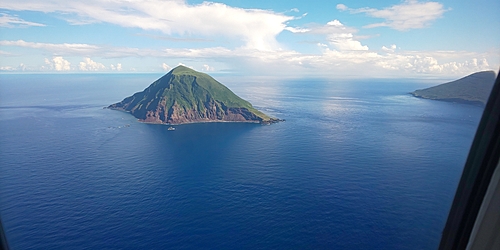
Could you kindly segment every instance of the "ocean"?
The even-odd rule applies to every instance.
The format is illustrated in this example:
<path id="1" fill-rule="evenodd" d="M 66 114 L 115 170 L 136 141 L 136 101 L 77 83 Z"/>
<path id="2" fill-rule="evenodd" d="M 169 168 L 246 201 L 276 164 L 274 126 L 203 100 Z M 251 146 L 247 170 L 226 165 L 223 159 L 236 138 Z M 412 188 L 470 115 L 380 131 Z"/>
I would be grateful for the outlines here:
<path id="1" fill-rule="evenodd" d="M 308 79 L 286 80 L 250 78 L 215 77 L 262 112 L 287 121 L 267 126 L 244 123 L 211 123 L 178 125 L 175 131 L 167 130 L 168 126 L 140 123 L 130 114 L 103 108 L 145 88 L 162 75 L 152 74 L 107 74 L 0 75 L 0 213 L 11 249 L 385 249 L 436 249 L 483 108 L 478 106 L 413 98 L 408 92 L 431 86 L 428 82 L 415 80 L 342 80 Z"/>

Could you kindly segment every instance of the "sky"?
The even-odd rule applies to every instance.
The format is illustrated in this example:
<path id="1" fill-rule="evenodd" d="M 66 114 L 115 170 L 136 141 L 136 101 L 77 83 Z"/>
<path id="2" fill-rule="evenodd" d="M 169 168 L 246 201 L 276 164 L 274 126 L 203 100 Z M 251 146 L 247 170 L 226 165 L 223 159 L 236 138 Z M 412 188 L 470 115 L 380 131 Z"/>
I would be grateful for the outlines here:
<path id="1" fill-rule="evenodd" d="M 453 78 L 484 70 L 498 71 L 500 66 L 500 0 L 454 0 L 432 1 L 407 0 L 351 1 L 243 0 L 199 1 L 171 0 L 90 0 L 83 1 L 51 0 L 0 0 L 0 72 L 31 73 L 126 73 L 167 72 L 178 65 L 185 65 L 201 72 L 242 76 L 369 78 Z"/>

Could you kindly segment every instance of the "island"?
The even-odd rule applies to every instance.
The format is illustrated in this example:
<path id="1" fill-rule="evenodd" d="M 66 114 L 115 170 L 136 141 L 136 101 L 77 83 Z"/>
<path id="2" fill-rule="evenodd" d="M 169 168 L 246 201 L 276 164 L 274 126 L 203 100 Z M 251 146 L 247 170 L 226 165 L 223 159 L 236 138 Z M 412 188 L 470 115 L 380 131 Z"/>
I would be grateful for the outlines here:
<path id="1" fill-rule="evenodd" d="M 494 71 L 483 71 L 481 72 L 477 72 L 457 80 L 432 87 L 415 91 L 410 93 L 411 94 L 416 97 L 427 99 L 465 103 L 480 105 L 485 105 L 489 97 L 490 93 L 495 81 L 496 75 Z"/>
<path id="2" fill-rule="evenodd" d="M 108 106 L 109 109 L 125 111 L 130 113 L 141 121 L 148 123 L 177 125 L 189 123 L 212 122 L 247 122 L 265 124 L 271 124 L 285 120 L 275 119 L 257 110 L 248 102 L 239 97 L 226 87 L 207 74 L 199 72 L 184 66 L 178 66 L 154 82 L 142 92 L 138 92 L 124 99 L 120 102 Z"/>

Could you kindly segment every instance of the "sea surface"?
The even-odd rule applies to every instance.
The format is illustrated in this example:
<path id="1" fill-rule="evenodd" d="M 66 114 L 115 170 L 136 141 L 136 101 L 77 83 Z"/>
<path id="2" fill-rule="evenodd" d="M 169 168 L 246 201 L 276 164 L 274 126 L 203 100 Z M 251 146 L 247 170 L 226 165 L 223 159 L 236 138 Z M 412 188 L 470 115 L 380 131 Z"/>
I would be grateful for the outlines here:
<path id="1" fill-rule="evenodd" d="M 175 131 L 167 131 L 168 126 L 139 123 L 131 114 L 102 108 L 145 88 L 162 75 L 148 74 L 62 74 L 58 75 L 0 75 L 0 213 L 11 249 L 384 249 L 436 249 L 483 108 L 471 105 L 413 98 L 407 92 L 431 86 L 429 82 L 414 80 L 330 80 L 320 79 L 274 80 L 223 77 L 219 80 L 263 112 L 287 121 L 269 126 L 241 123 L 213 123 L 178 125 Z"/>

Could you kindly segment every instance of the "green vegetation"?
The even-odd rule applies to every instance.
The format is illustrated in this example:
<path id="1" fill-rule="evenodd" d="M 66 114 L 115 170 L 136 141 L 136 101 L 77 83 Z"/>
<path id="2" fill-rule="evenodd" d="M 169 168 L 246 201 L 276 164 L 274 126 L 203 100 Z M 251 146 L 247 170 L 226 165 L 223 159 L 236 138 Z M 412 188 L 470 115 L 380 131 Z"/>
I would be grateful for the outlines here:
<path id="1" fill-rule="evenodd" d="M 181 123 L 211 121 L 233 121 L 266 122 L 278 121 L 278 119 L 271 118 L 263 113 L 257 110 L 248 102 L 239 97 L 226 87 L 208 75 L 200 72 L 195 71 L 185 66 L 178 66 L 162 77 L 154 82 L 147 88 L 143 91 L 126 98 L 121 102 L 109 106 L 109 108 L 128 111 L 138 118 L 145 121 L 157 123 Z"/>
<path id="2" fill-rule="evenodd" d="M 415 91 L 411 93 L 413 96 L 428 99 L 447 101 L 471 103 L 485 105 L 487 101 L 495 80 L 495 72 L 491 71 L 484 71 L 482 72 L 478 72 L 457 80 L 425 89 Z"/>

